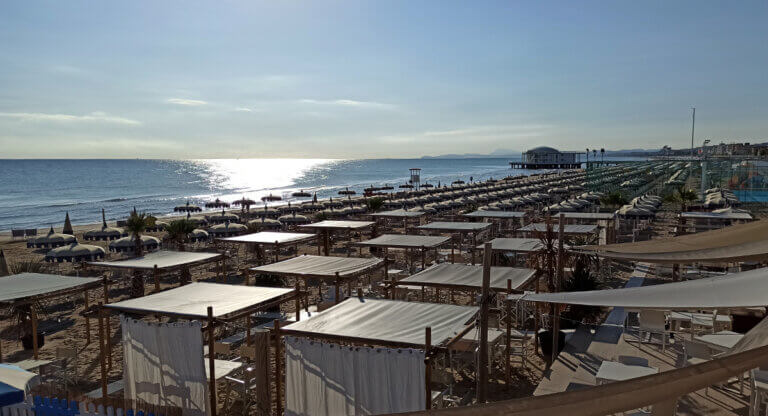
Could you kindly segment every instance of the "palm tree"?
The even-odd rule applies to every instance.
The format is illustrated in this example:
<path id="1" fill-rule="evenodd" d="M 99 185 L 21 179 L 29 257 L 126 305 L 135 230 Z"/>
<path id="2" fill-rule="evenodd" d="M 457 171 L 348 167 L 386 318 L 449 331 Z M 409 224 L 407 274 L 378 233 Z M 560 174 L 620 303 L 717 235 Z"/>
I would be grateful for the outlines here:
<path id="1" fill-rule="evenodd" d="M 154 224 L 154 218 L 144 213 L 139 213 L 134 209 L 134 210 L 126 221 L 125 230 L 133 235 L 135 243 L 135 253 L 138 258 L 143 255 L 143 249 L 141 236 L 146 230 L 146 229 Z M 135 271 L 131 281 L 130 298 L 136 298 L 144 295 L 144 279 L 140 271 Z"/>
<path id="2" fill-rule="evenodd" d="M 193 232 L 196 228 L 195 223 L 187 219 L 181 219 L 172 221 L 165 226 L 165 230 L 168 234 L 168 240 L 173 241 L 180 251 L 185 251 L 185 244 L 189 239 L 189 234 Z"/>
<path id="3" fill-rule="evenodd" d="M 624 195 L 620 192 L 616 191 L 615 192 L 611 192 L 607 194 L 600 198 L 600 204 L 609 207 L 619 207 L 628 203 L 628 201 Z"/>
<path id="4" fill-rule="evenodd" d="M 681 211 L 686 211 L 687 205 L 688 203 L 696 201 L 698 197 L 697 193 L 691 189 L 685 189 L 682 185 L 674 191 L 663 196 L 663 201 L 668 203 L 679 204 L 681 205 Z"/>

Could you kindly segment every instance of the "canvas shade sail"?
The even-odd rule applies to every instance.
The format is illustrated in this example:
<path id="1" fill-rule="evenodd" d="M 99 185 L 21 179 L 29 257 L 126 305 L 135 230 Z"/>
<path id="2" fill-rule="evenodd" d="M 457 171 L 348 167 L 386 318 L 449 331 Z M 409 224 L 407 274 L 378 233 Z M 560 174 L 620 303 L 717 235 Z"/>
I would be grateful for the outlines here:
<path id="1" fill-rule="evenodd" d="M 311 229 L 357 229 L 369 227 L 375 224 L 374 222 L 364 221 L 354 221 L 332 220 L 327 220 L 316 223 L 299 226 Z"/>
<path id="2" fill-rule="evenodd" d="M 417 218 L 422 216 L 426 214 L 425 212 L 421 211 L 408 211 L 400 209 L 401 210 L 394 210 L 381 212 L 372 214 L 372 216 L 376 217 L 391 218 Z"/>
<path id="3" fill-rule="evenodd" d="M 311 240 L 316 238 L 315 234 L 296 233 L 268 232 L 264 231 L 264 232 L 253 233 L 234 237 L 222 238 L 219 240 L 228 242 L 241 243 L 266 244 L 283 244 L 296 243 Z"/>
<path id="4" fill-rule="evenodd" d="M 100 267 L 130 269 L 143 269 L 148 270 L 152 269 L 156 266 L 160 269 L 169 269 L 215 261 L 223 258 L 223 254 L 202 252 L 157 251 L 140 257 L 121 260 L 98 262 L 90 262 L 87 264 Z"/>
<path id="5" fill-rule="evenodd" d="M 474 307 L 390 300 L 355 298 L 350 298 L 308 319 L 288 325 L 283 329 L 301 332 L 309 337 L 313 334 L 353 338 L 402 344 L 406 346 L 421 346 L 425 344 L 425 327 L 431 327 L 432 345 L 439 345 L 458 334 L 474 317 L 479 309 Z"/>
<path id="6" fill-rule="evenodd" d="M 348 258 L 325 256 L 302 255 L 298 257 L 267 265 L 251 268 L 252 271 L 262 274 L 269 274 L 300 277 L 330 278 L 338 276 L 341 278 L 348 278 L 358 276 L 383 266 L 385 260 L 377 258 Z"/>
<path id="7" fill-rule="evenodd" d="M 0 278 L 0 302 L 8 302 L 15 301 L 42 296 L 52 295 L 61 292 L 68 292 L 80 288 L 84 289 L 90 286 L 97 286 L 102 279 L 94 278 L 75 277 L 34 273 L 22 273 Z"/>
<path id="8" fill-rule="evenodd" d="M 597 225 L 564 224 L 564 234 L 588 234 L 593 233 L 597 230 Z M 547 232 L 547 225 L 544 223 L 535 223 L 533 224 L 529 224 L 516 230 L 520 232 L 538 232 L 543 233 Z M 559 224 L 553 224 L 552 229 L 555 234 L 559 233 Z"/>
<path id="9" fill-rule="evenodd" d="M 475 232 L 484 230 L 490 227 L 491 223 L 481 223 L 459 222 L 434 222 L 417 227 L 423 230 L 427 230 L 455 232 Z"/>
<path id="10" fill-rule="evenodd" d="M 385 247 L 400 248 L 434 248 L 449 242 L 451 237 L 410 235 L 385 234 L 370 240 L 354 243 L 355 246 Z"/>
<path id="11" fill-rule="evenodd" d="M 400 280 L 397 284 L 450 287 L 460 289 L 482 289 L 483 265 L 473 265 L 442 263 L 431 267 L 416 274 Z M 507 289 L 507 282 L 511 280 L 512 290 L 520 290 L 532 281 L 536 273 L 533 269 L 509 267 L 491 267 L 490 280 L 490 286 L 491 290 L 503 291 Z"/>
<path id="12" fill-rule="evenodd" d="M 520 299 L 528 301 L 576 305 L 611 307 L 623 307 L 633 309 L 659 309 L 663 310 L 682 309 L 718 309 L 760 307 L 768 306 L 768 267 L 733 274 L 687 281 L 629 288 L 575 292 L 568 292 L 513 295 L 513 299 Z"/>
<path id="13" fill-rule="evenodd" d="M 106 308 L 136 313 L 173 315 L 197 318 L 207 318 L 207 307 L 213 307 L 214 317 L 225 317 L 240 311 L 258 307 L 259 305 L 289 297 L 294 293 L 294 289 L 234 285 L 196 282 L 187 285 L 142 297 L 105 305 Z"/>
<path id="14" fill-rule="evenodd" d="M 466 217 L 473 218 L 496 218 L 500 219 L 519 218 L 523 218 L 526 214 L 525 212 L 507 211 L 489 211 L 480 210 L 469 213 L 463 215 Z"/>

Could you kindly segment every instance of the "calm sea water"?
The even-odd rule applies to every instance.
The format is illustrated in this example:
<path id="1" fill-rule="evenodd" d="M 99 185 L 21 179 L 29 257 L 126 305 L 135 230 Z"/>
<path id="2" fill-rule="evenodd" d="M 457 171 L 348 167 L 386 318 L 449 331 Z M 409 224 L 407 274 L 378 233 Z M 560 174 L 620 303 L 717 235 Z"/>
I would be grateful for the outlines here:
<path id="1" fill-rule="evenodd" d="M 363 160 L 264 159 L 210 160 L 0 160 L 0 231 L 21 228 L 61 227 L 67 211 L 74 225 L 99 222 L 104 207 L 108 220 L 124 219 L 133 208 L 160 216 L 172 214 L 173 207 L 189 201 L 200 206 L 217 197 L 228 202 L 244 196 L 259 201 L 261 197 L 271 193 L 295 201 L 289 194 L 301 189 L 311 193 L 317 192 L 319 198 L 336 197 L 338 191 L 347 187 L 361 194 L 363 188 L 373 185 L 389 184 L 396 187 L 409 179 L 409 168 L 422 168 L 422 182 L 447 183 L 460 179 L 467 181 L 472 177 L 477 180 L 529 173 L 510 169 L 508 158 L 490 159 L 397 159 Z"/>

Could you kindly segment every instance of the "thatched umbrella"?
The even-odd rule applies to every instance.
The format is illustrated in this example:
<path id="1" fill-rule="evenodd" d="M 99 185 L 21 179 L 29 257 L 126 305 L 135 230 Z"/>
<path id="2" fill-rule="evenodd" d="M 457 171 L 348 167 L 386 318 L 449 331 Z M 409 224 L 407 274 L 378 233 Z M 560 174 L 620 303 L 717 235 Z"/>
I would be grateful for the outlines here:
<path id="1" fill-rule="evenodd" d="M 409 184 L 406 183 L 399 186 L 400 189 L 413 189 L 414 187 L 413 185 Z"/>
<path id="2" fill-rule="evenodd" d="M 269 202 L 277 201 L 281 201 L 282 199 L 282 197 L 274 195 L 272 195 L 271 193 L 267 196 L 265 196 L 260 199 L 264 202 L 271 201 Z"/>
<path id="3" fill-rule="evenodd" d="M 248 231 L 246 225 L 235 223 L 224 223 L 222 224 L 218 224 L 208 229 L 209 234 L 218 237 L 234 236 L 243 234 Z"/>
<path id="4" fill-rule="evenodd" d="M 134 235 L 129 235 L 129 236 L 113 241 L 109 243 L 109 250 L 112 252 L 135 252 L 136 242 Z M 161 240 L 156 237 L 145 235 L 140 236 L 142 246 L 145 251 L 150 251 L 157 250 L 161 244 Z"/>
<path id="5" fill-rule="evenodd" d="M 70 262 L 93 261 L 104 257 L 105 253 L 104 249 L 98 246 L 92 245 L 81 244 L 74 242 L 69 245 L 62 246 L 51 250 L 45 255 L 45 261 L 50 262 Z"/>
<path id="6" fill-rule="evenodd" d="M 255 230 L 270 230 L 279 229 L 282 227 L 282 223 L 278 220 L 266 218 L 262 218 L 260 219 L 255 219 L 248 222 L 248 228 Z"/>
<path id="7" fill-rule="evenodd" d="M 349 190 L 348 186 L 345 190 L 339 191 L 338 194 L 341 195 L 347 195 L 352 196 L 350 195 L 354 195 L 357 193 L 353 190 Z"/>
<path id="8" fill-rule="evenodd" d="M 381 190 L 381 188 L 371 185 L 370 187 L 364 188 L 364 192 L 367 193 L 371 193 L 376 192 Z"/>
<path id="9" fill-rule="evenodd" d="M 394 187 L 390 185 L 386 184 L 383 186 L 379 187 L 379 190 L 394 190 Z"/>
<path id="10" fill-rule="evenodd" d="M 177 206 L 173 208 L 174 212 L 199 212 L 203 210 L 199 207 L 200 206 L 193 205 L 188 201 L 187 201 L 185 205 Z"/>
<path id="11" fill-rule="evenodd" d="M 0 249 L 0 277 L 10 275 L 10 271 L 7 262 L 5 255 L 3 250 Z"/>
<path id="12" fill-rule="evenodd" d="M 56 233 L 51 225 L 50 231 L 46 235 L 29 239 L 27 242 L 27 247 L 30 248 L 34 247 L 37 248 L 54 248 L 70 244 L 77 241 L 76 240 L 75 236 L 70 234 Z"/>
<path id="13" fill-rule="evenodd" d="M 105 213 L 103 208 L 102 210 L 102 226 L 99 228 L 90 230 L 85 232 L 83 236 L 84 239 L 89 241 L 96 240 L 100 240 L 109 241 L 113 240 L 118 239 L 127 235 L 123 230 L 118 228 L 108 227 L 105 218 Z"/>
<path id="14" fill-rule="evenodd" d="M 227 214 L 223 208 L 221 214 L 215 215 L 206 216 L 206 219 L 211 223 L 216 224 L 230 222 L 239 222 L 239 217 L 234 214 Z"/>
<path id="15" fill-rule="evenodd" d="M 292 196 L 295 197 L 311 197 L 312 195 L 302 189 L 300 192 L 296 192 L 292 193 Z"/>
<path id="16" fill-rule="evenodd" d="M 230 203 L 229 203 L 222 201 L 218 198 L 216 198 L 215 201 L 205 203 L 205 207 L 208 208 L 228 208 L 230 207 Z"/>
<path id="17" fill-rule="evenodd" d="M 432 188 L 435 186 L 429 183 L 425 183 L 420 185 L 421 188 Z"/>
<path id="18" fill-rule="evenodd" d="M 64 226 L 62 232 L 63 234 L 74 235 L 74 231 L 70 220 L 68 212 L 66 212 Z"/>
<path id="19" fill-rule="evenodd" d="M 303 215 L 298 215 L 294 212 L 293 214 L 289 215 L 284 215 L 279 217 L 278 220 L 280 223 L 284 224 L 295 225 L 308 224 L 312 221 L 309 218 Z"/>
<path id="20" fill-rule="evenodd" d="M 456 180 L 451 183 L 451 185 L 461 185 L 465 184 L 465 181 L 461 180 Z"/>

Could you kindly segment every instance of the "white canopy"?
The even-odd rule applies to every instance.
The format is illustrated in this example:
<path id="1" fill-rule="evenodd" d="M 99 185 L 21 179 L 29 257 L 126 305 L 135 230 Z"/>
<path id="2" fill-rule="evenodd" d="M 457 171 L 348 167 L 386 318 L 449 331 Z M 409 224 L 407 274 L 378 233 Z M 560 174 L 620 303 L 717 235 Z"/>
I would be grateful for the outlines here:
<path id="1" fill-rule="evenodd" d="M 498 211 L 482 210 L 478 210 L 470 213 L 464 214 L 465 217 L 474 218 L 498 218 L 502 219 L 515 218 L 523 218 L 526 214 L 525 212 L 507 211 Z"/>
<path id="2" fill-rule="evenodd" d="M 384 265 L 384 260 L 377 258 L 358 258 L 304 255 L 278 262 L 249 269 L 258 273 L 310 278 L 333 278 L 337 276 L 341 278 L 349 278 L 359 276 Z"/>
<path id="3" fill-rule="evenodd" d="M 396 210 L 386 211 L 372 214 L 372 216 L 376 217 L 389 218 L 417 218 L 422 216 L 426 214 L 425 212 L 421 211 L 408 211 L 401 209 Z"/>
<path id="4" fill-rule="evenodd" d="M 160 314 L 181 316 L 195 318 L 207 318 L 207 307 L 213 307 L 213 317 L 224 317 L 233 313 L 251 308 L 255 308 L 262 304 L 293 295 L 294 289 L 235 285 L 197 282 L 176 288 L 156 293 L 146 296 L 105 305 L 108 308 L 129 312 L 149 314 Z"/>
<path id="5" fill-rule="evenodd" d="M 588 225 L 572 224 L 564 224 L 564 234 L 587 234 L 594 233 L 598 226 L 592 224 Z M 529 224 L 516 230 L 520 232 L 547 232 L 547 225 L 544 223 L 532 223 L 534 224 Z M 559 224 L 554 224 L 552 225 L 554 233 L 558 233 L 559 229 Z"/>
<path id="6" fill-rule="evenodd" d="M 489 242 L 492 244 L 492 250 L 497 251 L 519 252 L 526 253 L 539 250 L 542 246 L 541 240 L 534 238 L 495 238 Z M 485 245 L 478 245 L 477 249 L 483 249 Z"/>
<path id="7" fill-rule="evenodd" d="M 479 309 L 475 307 L 389 300 L 358 298 L 354 297 L 346 300 L 337 305 L 309 318 L 284 327 L 284 329 L 309 335 L 320 334 L 394 343 L 417 347 L 425 345 L 425 327 L 431 327 L 432 345 L 439 345 L 454 337 L 473 319 Z"/>
<path id="8" fill-rule="evenodd" d="M 472 222 L 432 222 L 418 227 L 419 229 L 426 230 L 453 232 L 475 232 L 484 230 L 490 227 L 492 223 Z"/>
<path id="9" fill-rule="evenodd" d="M 22 273 L 0 278 L 0 302 L 5 302 L 16 301 L 28 298 L 64 293 L 82 288 L 83 289 L 89 285 L 97 285 L 102 280 L 97 278 L 74 277 L 48 274 L 30 273 Z"/>
<path id="10" fill-rule="evenodd" d="M 262 244 L 282 244 L 297 243 L 310 240 L 316 238 L 316 234 L 298 233 L 271 232 L 263 231 L 261 232 L 232 237 L 220 238 L 219 240 L 228 242 Z"/>
<path id="11" fill-rule="evenodd" d="M 450 241 L 451 237 L 413 235 L 385 234 L 370 240 L 354 243 L 352 245 L 359 246 L 382 247 L 401 248 L 433 248 L 444 244 Z"/>
<path id="12" fill-rule="evenodd" d="M 482 285 L 483 265 L 472 265 L 443 263 L 435 265 L 416 274 L 400 280 L 397 284 L 403 284 L 421 286 L 430 286 L 453 287 L 459 289 L 481 289 Z M 504 267 L 491 267 L 490 288 L 494 290 L 503 291 L 507 289 L 507 281 L 511 280 L 513 290 L 519 290 L 527 285 L 535 276 L 535 270 L 526 268 Z"/>
<path id="13" fill-rule="evenodd" d="M 374 222 L 366 221 L 355 221 L 333 220 L 325 220 L 316 223 L 303 225 L 299 226 L 304 228 L 313 229 L 358 229 L 365 228 L 371 226 L 375 224 Z"/>
<path id="14" fill-rule="evenodd" d="M 634 309 L 658 309 L 662 310 L 679 309 L 717 309 L 759 307 L 768 306 L 768 267 L 739 273 L 695 280 L 621 289 L 516 295 L 511 295 L 511 299 L 522 299 L 527 301 L 579 305 L 611 307 L 622 307 Z"/>
<path id="15" fill-rule="evenodd" d="M 151 270 L 156 266 L 160 269 L 168 269 L 195 264 L 200 264 L 218 260 L 224 256 L 218 253 L 197 252 L 159 251 L 145 254 L 141 257 L 113 261 L 89 262 L 88 265 L 111 268 L 136 269 L 144 269 Z"/>

